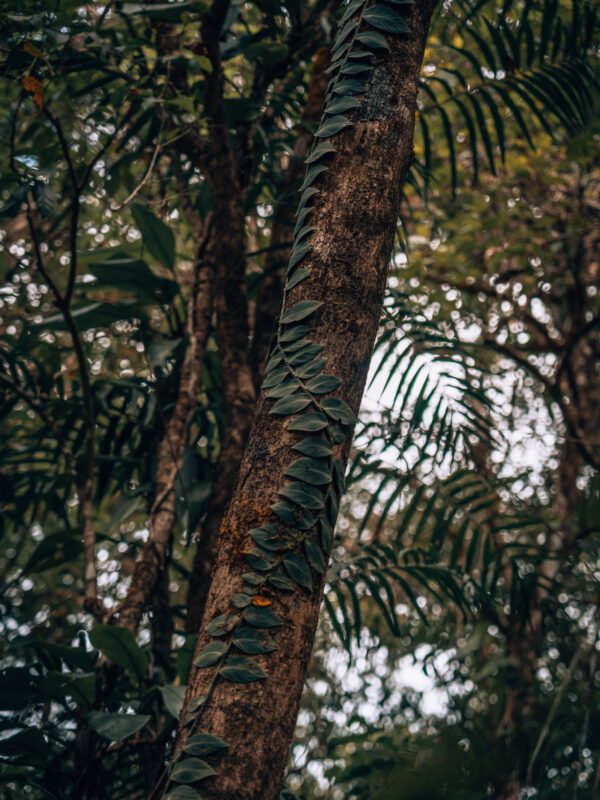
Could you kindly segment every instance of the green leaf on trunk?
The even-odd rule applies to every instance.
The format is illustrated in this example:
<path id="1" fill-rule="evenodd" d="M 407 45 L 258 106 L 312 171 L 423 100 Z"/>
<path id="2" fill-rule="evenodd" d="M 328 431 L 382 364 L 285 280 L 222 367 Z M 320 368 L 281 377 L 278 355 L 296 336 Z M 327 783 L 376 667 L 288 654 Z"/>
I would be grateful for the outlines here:
<path id="1" fill-rule="evenodd" d="M 282 536 L 261 528 L 256 528 L 249 531 L 250 536 L 257 545 L 268 550 L 286 549 L 289 545 L 288 541 Z"/>
<path id="2" fill-rule="evenodd" d="M 276 588 L 280 590 L 287 591 L 293 591 L 294 587 L 292 582 L 285 576 L 279 573 L 276 573 L 267 577 L 268 582 Z"/>
<path id="3" fill-rule="evenodd" d="M 344 494 L 345 488 L 344 474 L 344 470 L 340 460 L 336 458 L 333 461 L 334 475 L 337 489 L 340 496 Z"/>
<path id="4" fill-rule="evenodd" d="M 284 472 L 284 475 L 290 477 L 318 486 L 325 485 L 331 482 L 332 476 L 330 468 L 322 462 L 313 458 L 306 457 L 298 459 L 287 467 Z"/>
<path id="5" fill-rule="evenodd" d="M 312 152 L 307 159 L 305 163 L 310 164 L 318 160 L 328 153 L 336 152 L 336 148 L 328 142 L 322 142 L 316 146 Z"/>
<path id="6" fill-rule="evenodd" d="M 265 581 L 265 577 L 259 575 L 255 573 L 245 573 L 241 576 L 247 583 L 256 586 L 261 584 Z"/>
<path id="7" fill-rule="evenodd" d="M 282 561 L 287 572 L 291 579 L 300 586 L 307 589 L 312 590 L 312 576 L 308 565 L 304 558 L 297 554 L 291 554 L 283 557 Z"/>
<path id="8" fill-rule="evenodd" d="M 329 168 L 323 165 L 318 164 L 310 167 L 307 171 L 305 179 L 303 183 L 300 188 L 300 192 L 312 185 L 316 178 L 325 171 Z"/>
<path id="9" fill-rule="evenodd" d="M 359 80 L 351 79 L 347 79 L 336 84 L 333 90 L 335 94 L 343 95 L 344 96 L 349 95 L 364 94 L 366 90 L 365 84 Z M 332 120 L 336 118 L 333 116 Z"/>
<path id="10" fill-rule="evenodd" d="M 300 241 L 304 236 L 316 230 L 315 226 L 307 225 L 302 227 L 294 237 L 296 242 Z"/>
<path id="11" fill-rule="evenodd" d="M 272 609 L 268 608 L 254 607 L 245 611 L 244 618 L 247 623 L 253 627 L 258 628 L 268 628 L 281 626 L 283 622 Z"/>
<path id="12" fill-rule="evenodd" d="M 323 549 L 327 555 L 330 555 L 333 538 L 333 533 L 332 528 L 327 519 L 322 516 L 319 519 L 319 524 L 321 544 Z"/>
<path id="13" fill-rule="evenodd" d="M 380 30 L 390 33 L 409 33 L 410 29 L 403 18 L 395 11 L 385 6 L 376 6 L 366 9 L 362 16 L 363 21 Z"/>
<path id="14" fill-rule="evenodd" d="M 304 550 L 309 563 L 318 573 L 323 574 L 326 568 L 325 562 L 317 540 L 312 536 L 304 540 Z"/>
<path id="15" fill-rule="evenodd" d="M 315 195 L 320 191 L 313 187 L 309 187 L 303 191 L 298 205 L 297 214 L 299 215 L 301 211 L 305 208 L 307 202 Z"/>
<path id="16" fill-rule="evenodd" d="M 325 359 L 320 358 L 314 359 L 295 370 L 298 377 L 304 380 L 305 379 L 311 378 L 319 374 L 325 366 Z"/>
<path id="17" fill-rule="evenodd" d="M 374 31 L 366 31 L 356 35 L 356 39 L 369 47 L 390 50 L 389 44 L 382 35 Z"/>
<path id="18" fill-rule="evenodd" d="M 236 608 L 245 608 L 251 603 L 252 597 L 242 592 L 234 595 L 232 600 L 233 604 Z"/>
<path id="19" fill-rule="evenodd" d="M 337 425 L 332 425 L 330 428 L 330 433 L 334 443 L 338 444 L 342 444 L 346 439 L 346 435 L 341 427 Z"/>
<path id="20" fill-rule="evenodd" d="M 259 680 L 266 679 L 267 675 L 261 667 L 252 659 L 246 656 L 232 656 L 227 661 L 220 671 L 221 676 L 227 680 L 236 683 L 247 683 Z"/>
<path id="21" fill-rule="evenodd" d="M 279 338 L 280 343 L 283 344 L 296 341 L 303 338 L 307 334 L 310 332 L 309 326 L 303 325 L 297 325 L 283 332 Z"/>
<path id="22" fill-rule="evenodd" d="M 223 614 L 216 617 L 207 624 L 206 631 L 212 636 L 221 636 L 227 634 L 236 625 L 239 620 L 239 616 L 232 614 Z"/>
<path id="23" fill-rule="evenodd" d="M 291 374 L 289 368 L 286 366 L 270 372 L 263 382 L 262 387 L 264 389 L 268 389 L 276 386 L 283 382 L 287 376 Z"/>
<path id="24" fill-rule="evenodd" d="M 280 495 L 303 507 L 314 510 L 318 510 L 324 507 L 323 499 L 320 496 L 316 497 L 308 490 L 308 487 L 298 482 L 292 482 L 278 491 Z"/>
<path id="25" fill-rule="evenodd" d="M 323 345 L 314 343 L 310 343 L 287 359 L 291 367 L 297 367 L 313 361 L 316 355 L 317 355 L 323 350 Z"/>
<path id="26" fill-rule="evenodd" d="M 315 136 L 320 138 L 332 136 L 344 128 L 353 125 L 354 123 L 346 117 L 339 114 L 328 119 L 321 124 L 315 134 Z M 363 92 L 365 87 L 361 87 Z"/>
<path id="27" fill-rule="evenodd" d="M 194 757 L 184 759 L 175 765 L 169 777 L 173 782 L 187 784 L 192 783 L 217 774 L 213 768 L 203 760 Z"/>
<path id="28" fill-rule="evenodd" d="M 294 274 L 286 283 L 285 288 L 287 292 L 296 286 L 308 277 L 309 277 L 310 273 L 307 269 L 299 268 Z"/>
<path id="29" fill-rule="evenodd" d="M 324 398 L 319 404 L 321 409 L 334 419 L 341 421 L 342 423 L 351 425 L 356 423 L 357 419 L 356 416 L 350 407 L 345 401 L 335 397 L 328 398 Z"/>
<path id="30" fill-rule="evenodd" d="M 302 410 L 312 402 L 312 397 L 305 393 L 299 393 L 294 395 L 282 398 L 274 404 L 269 413 L 283 415 L 292 415 Z"/>
<path id="31" fill-rule="evenodd" d="M 268 634 L 263 630 L 246 626 L 241 626 L 234 631 L 232 642 L 239 650 L 245 653 L 254 655 L 268 653 L 277 649 L 277 646 Z"/>
<path id="32" fill-rule="evenodd" d="M 168 791 L 165 797 L 165 800 L 202 800 L 198 792 L 190 786 L 180 785 Z"/>
<path id="33" fill-rule="evenodd" d="M 287 431 L 314 432 L 327 428 L 329 423 L 325 415 L 318 412 L 309 412 L 299 416 L 287 425 Z"/>
<path id="34" fill-rule="evenodd" d="M 327 374 L 310 379 L 306 385 L 307 390 L 314 394 L 325 394 L 333 391 L 339 387 L 341 383 L 340 379 L 332 375 L 325 375 Z"/>
<path id="35" fill-rule="evenodd" d="M 204 648 L 199 653 L 194 660 L 194 666 L 201 668 L 205 668 L 213 665 L 228 651 L 228 646 L 225 642 L 214 641 L 216 642 L 211 642 Z"/>
<path id="36" fill-rule="evenodd" d="M 282 383 L 267 392 L 267 398 L 274 399 L 280 398 L 294 393 L 300 386 L 300 380 L 295 377 L 290 380 Z"/>
<path id="37" fill-rule="evenodd" d="M 319 301 L 299 301 L 282 315 L 280 322 L 283 324 L 288 324 L 300 321 L 310 315 L 321 306 L 324 304 Z"/>
<path id="38" fill-rule="evenodd" d="M 310 512 L 284 500 L 271 505 L 270 508 L 281 521 L 288 526 L 297 528 L 299 530 L 309 530 L 315 524 L 315 520 Z"/>
<path id="39" fill-rule="evenodd" d="M 331 455 L 332 451 L 332 447 L 331 443 L 324 439 L 316 437 L 307 437 L 295 444 L 292 449 L 305 455 L 317 458 L 325 457 Z"/>
<path id="40" fill-rule="evenodd" d="M 219 737 L 208 733 L 198 733 L 188 738 L 183 746 L 183 750 L 190 755 L 197 756 L 208 755 L 221 750 L 228 748 L 229 744 Z"/>
<path id="41" fill-rule="evenodd" d="M 352 97 L 337 97 L 327 104 L 325 111 L 325 113 L 334 115 L 336 114 L 340 114 L 353 108 L 360 106 L 360 101 Z"/>
<path id="42" fill-rule="evenodd" d="M 293 247 L 288 264 L 286 274 L 288 274 L 299 261 L 310 252 L 312 251 L 313 247 L 309 242 L 301 242 Z"/>

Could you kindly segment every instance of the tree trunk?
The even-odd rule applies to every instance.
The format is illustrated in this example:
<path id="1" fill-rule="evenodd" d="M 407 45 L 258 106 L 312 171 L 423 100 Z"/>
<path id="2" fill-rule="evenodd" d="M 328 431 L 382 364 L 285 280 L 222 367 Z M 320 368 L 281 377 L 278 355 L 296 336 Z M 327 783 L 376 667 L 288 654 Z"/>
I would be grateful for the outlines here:
<path id="1" fill-rule="evenodd" d="M 329 170 L 320 176 L 310 221 L 312 252 L 301 262 L 311 275 L 286 294 L 284 312 L 304 300 L 317 300 L 323 305 L 309 317 L 311 340 L 324 345 L 320 357 L 326 361 L 325 371 L 341 379 L 335 394 L 357 412 L 361 400 L 381 312 L 388 267 L 395 233 L 402 185 L 414 156 L 412 148 L 418 78 L 434 1 L 427 0 L 402 9 L 411 34 L 387 37 L 390 52 L 380 48 L 375 51 L 375 67 L 353 116 L 353 126 L 333 137 L 336 153 L 328 155 Z M 185 765 L 192 772 L 199 767 L 181 752 L 187 738 L 201 731 L 223 738 L 229 747 L 209 758 L 217 774 L 196 784 L 204 800 L 273 800 L 279 791 L 287 759 L 318 618 L 325 576 L 312 570 L 312 590 L 293 585 L 288 593 L 275 592 L 268 582 L 248 607 L 254 615 L 274 611 L 283 623 L 274 629 L 277 649 L 256 659 L 267 678 L 246 684 L 224 679 L 220 673 L 222 661 L 203 669 L 194 669 L 190 677 L 172 778 L 176 783 Z M 287 429 L 287 421 L 273 412 L 273 402 L 262 390 L 237 487 L 222 526 L 218 557 L 199 635 L 198 654 L 208 643 L 229 642 L 229 634 L 215 640 L 215 616 L 229 614 L 225 629 L 242 614 L 249 623 L 251 612 L 235 610 L 232 597 L 243 590 L 242 574 L 250 572 L 246 558 L 250 546 L 249 529 L 276 520 L 270 505 L 278 501 L 278 490 L 285 484 L 284 471 L 297 455 L 291 449 L 300 437 Z M 353 428 L 344 412 L 345 438 L 334 437 L 333 453 L 344 470 Z M 329 518 L 334 523 L 337 509 L 329 499 Z M 196 785 L 189 775 L 178 782 Z M 363 23 L 355 31 L 374 31 Z"/>

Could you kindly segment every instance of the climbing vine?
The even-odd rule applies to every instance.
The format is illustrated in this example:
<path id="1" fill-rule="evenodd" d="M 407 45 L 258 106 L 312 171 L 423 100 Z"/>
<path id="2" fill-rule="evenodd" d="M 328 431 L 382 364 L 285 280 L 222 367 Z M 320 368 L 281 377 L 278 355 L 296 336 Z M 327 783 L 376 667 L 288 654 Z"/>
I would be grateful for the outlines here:
<path id="1" fill-rule="evenodd" d="M 185 717 L 186 740 L 170 765 L 165 800 L 198 800 L 199 795 L 191 785 L 217 773 L 203 758 L 229 747 L 225 741 L 206 732 L 197 731 L 203 709 L 218 678 L 241 684 L 267 678 L 267 674 L 252 656 L 267 654 L 278 648 L 271 631 L 282 625 L 282 619 L 270 608 L 271 600 L 260 592 L 263 587 L 292 592 L 297 586 L 312 592 L 313 585 L 312 570 L 323 575 L 331 548 L 339 501 L 344 489 L 344 468 L 333 447 L 343 443 L 357 420 L 348 403 L 333 394 L 342 382 L 338 377 L 324 373 L 325 361 L 320 355 L 324 345 L 311 341 L 309 319 L 323 303 L 315 300 L 301 300 L 282 313 L 276 338 L 267 361 L 263 385 L 267 398 L 274 401 L 269 413 L 291 418 L 286 429 L 299 435 L 292 449 L 299 456 L 283 470 L 286 481 L 271 509 L 273 517 L 247 533 L 252 543 L 244 553 L 249 569 L 244 573 L 242 591 L 232 597 L 232 611 L 213 618 L 205 630 L 213 639 L 195 656 L 194 665 L 200 669 L 218 666 L 207 692 L 190 704 Z M 286 272 L 284 303 L 289 291 L 311 276 L 310 270 L 302 263 L 312 250 L 310 217 L 319 181 L 336 149 L 328 139 L 355 123 L 353 117 L 366 102 L 367 83 L 380 53 L 390 49 L 385 34 L 406 34 L 410 30 L 394 6 L 410 4 L 414 0 L 385 0 L 385 4 L 367 6 L 368 0 L 350 0 L 340 23 L 328 71 L 332 76 L 327 91 L 323 119 L 315 134 L 315 143 L 309 156 L 296 217 L 294 242 Z"/>

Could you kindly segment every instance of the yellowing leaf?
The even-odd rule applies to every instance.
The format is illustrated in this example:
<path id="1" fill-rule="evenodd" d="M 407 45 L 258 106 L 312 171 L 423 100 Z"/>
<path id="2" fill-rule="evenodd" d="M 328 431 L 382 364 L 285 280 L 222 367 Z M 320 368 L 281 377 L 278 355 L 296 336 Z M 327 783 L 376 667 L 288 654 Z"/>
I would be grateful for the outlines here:
<path id="1" fill-rule="evenodd" d="M 257 595 L 252 598 L 252 604 L 259 607 L 266 607 L 272 604 L 272 600 L 263 596 Z"/>
<path id="2" fill-rule="evenodd" d="M 34 77 L 30 76 L 24 76 L 21 80 L 23 86 L 25 90 L 31 92 L 33 95 L 33 100 L 39 110 L 38 117 L 43 108 L 44 98 L 44 90 L 40 81 Z"/>
<path id="3" fill-rule="evenodd" d="M 23 46 L 23 50 L 29 54 L 37 58 L 45 58 L 44 54 L 39 50 L 36 46 L 29 42 L 25 42 Z"/>

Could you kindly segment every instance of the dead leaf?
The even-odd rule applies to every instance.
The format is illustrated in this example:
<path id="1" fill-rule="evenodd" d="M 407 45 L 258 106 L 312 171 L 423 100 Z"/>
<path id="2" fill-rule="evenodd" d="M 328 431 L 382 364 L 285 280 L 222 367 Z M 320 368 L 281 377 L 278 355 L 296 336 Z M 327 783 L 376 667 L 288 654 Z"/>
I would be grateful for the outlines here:
<path id="1" fill-rule="evenodd" d="M 272 601 L 268 598 L 263 596 L 257 595 L 252 598 L 252 605 L 260 607 L 265 607 L 271 605 Z"/>
<path id="2" fill-rule="evenodd" d="M 25 90 L 31 92 L 33 95 L 33 100 L 39 110 L 38 115 L 42 112 L 44 101 L 44 91 L 43 86 L 37 78 L 30 76 L 26 76 L 20 79 Z"/>

